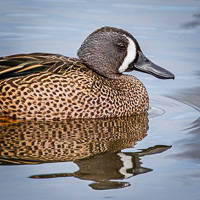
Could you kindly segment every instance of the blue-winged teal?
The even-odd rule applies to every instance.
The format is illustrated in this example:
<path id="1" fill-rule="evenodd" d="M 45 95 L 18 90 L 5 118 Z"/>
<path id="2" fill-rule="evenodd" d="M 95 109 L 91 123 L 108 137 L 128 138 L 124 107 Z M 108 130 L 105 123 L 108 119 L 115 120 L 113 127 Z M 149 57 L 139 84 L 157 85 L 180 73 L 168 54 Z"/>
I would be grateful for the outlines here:
<path id="1" fill-rule="evenodd" d="M 0 58 L 0 116 L 5 117 L 30 120 L 57 120 L 71 118 L 92 118 L 113 117 L 129 115 L 136 113 L 147 112 L 149 105 L 148 94 L 143 84 L 135 77 L 128 75 L 124 75 L 121 73 L 136 70 L 151 74 L 159 78 L 169 79 L 174 78 L 174 75 L 168 71 L 154 64 L 144 56 L 135 38 L 129 33 L 121 29 L 110 27 L 103 27 L 90 34 L 83 43 L 78 51 L 78 55 L 79 59 L 66 57 L 61 55 L 41 53 L 25 54 L 12 55 Z"/>

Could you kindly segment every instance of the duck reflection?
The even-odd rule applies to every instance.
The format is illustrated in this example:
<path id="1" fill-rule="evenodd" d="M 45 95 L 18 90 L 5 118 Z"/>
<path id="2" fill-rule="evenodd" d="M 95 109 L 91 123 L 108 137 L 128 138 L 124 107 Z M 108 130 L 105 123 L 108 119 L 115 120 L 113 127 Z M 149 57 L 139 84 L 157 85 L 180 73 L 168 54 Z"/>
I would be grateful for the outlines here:
<path id="1" fill-rule="evenodd" d="M 142 167 L 140 159 L 141 156 L 149 155 L 162 152 L 170 148 L 172 146 L 157 145 L 159 146 L 152 147 L 142 151 L 133 153 L 129 152 L 123 152 L 125 153 L 120 152 L 116 153 L 112 152 L 109 152 L 102 154 L 97 155 L 89 159 L 84 159 L 75 161 L 79 168 L 79 170 L 73 173 L 66 173 L 48 174 L 34 175 L 30 177 L 37 179 L 49 178 L 70 177 L 74 177 L 85 180 L 90 180 L 95 181 L 88 186 L 96 190 L 104 190 L 121 188 L 125 187 L 130 186 L 130 182 L 123 182 L 119 180 L 127 179 L 133 176 L 140 174 L 146 173 L 152 171 L 152 169 Z"/>
<path id="2" fill-rule="evenodd" d="M 80 119 L 57 122 L 20 122 L 16 121 L 2 120 L 0 128 L 0 158 L 1 164 L 33 164 L 51 162 L 72 161 L 78 165 L 79 170 L 75 173 L 33 175 L 31 178 L 44 178 L 67 177 L 72 176 L 82 179 L 95 181 L 90 186 L 94 189 L 107 189 L 120 188 L 129 186 L 129 182 L 122 182 L 118 180 L 126 179 L 138 174 L 149 172 L 151 169 L 141 167 L 140 157 L 147 154 L 158 153 L 169 148 L 164 146 L 158 146 L 135 153 L 122 153 L 121 150 L 127 148 L 133 147 L 135 143 L 141 140 L 147 135 L 148 127 L 148 118 L 147 113 L 140 115 L 135 115 L 130 117 L 107 119 Z"/>
<path id="3" fill-rule="evenodd" d="M 41 163 L 46 162 L 73 161 L 93 156 L 100 153 L 107 152 L 117 152 L 125 148 L 132 147 L 138 141 L 142 140 L 147 135 L 148 123 L 147 113 L 140 115 L 135 115 L 130 117 L 106 119 L 78 119 L 59 122 L 36 122 L 28 121 L 16 123 L 18 121 L 3 121 L 0 128 L 0 147 L 1 149 L 0 154 L 1 158 L 16 161 L 22 164 L 26 162 L 37 162 Z"/>

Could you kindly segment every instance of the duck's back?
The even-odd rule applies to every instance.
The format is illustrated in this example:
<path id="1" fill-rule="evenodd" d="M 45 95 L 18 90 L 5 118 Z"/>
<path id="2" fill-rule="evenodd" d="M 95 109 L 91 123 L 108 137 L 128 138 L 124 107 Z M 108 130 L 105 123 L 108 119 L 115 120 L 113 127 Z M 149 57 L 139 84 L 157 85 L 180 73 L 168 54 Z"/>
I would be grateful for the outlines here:
<path id="1" fill-rule="evenodd" d="M 123 75 L 118 79 L 109 79 L 99 75 L 80 62 L 80 60 L 65 57 L 60 55 L 48 54 L 25 54 L 1 58 L 0 63 L 0 116 L 10 117 L 19 119 L 54 120 L 73 118 L 93 118 L 112 117 L 130 115 L 136 112 L 138 113 L 148 111 L 148 96 L 145 88 L 139 80 L 131 76 Z"/>

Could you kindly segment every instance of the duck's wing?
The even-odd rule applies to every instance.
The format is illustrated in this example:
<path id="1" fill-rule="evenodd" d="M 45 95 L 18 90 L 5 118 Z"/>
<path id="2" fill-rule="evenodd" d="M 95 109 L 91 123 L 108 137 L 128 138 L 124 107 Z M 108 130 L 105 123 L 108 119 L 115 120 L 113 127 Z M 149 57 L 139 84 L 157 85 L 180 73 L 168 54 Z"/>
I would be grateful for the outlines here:
<path id="1" fill-rule="evenodd" d="M 0 57 L 0 79 L 3 79 L 13 77 L 24 76 L 29 74 L 41 72 L 46 71 L 51 71 L 55 72 L 67 65 L 69 65 L 69 58 L 58 54 L 37 53 L 34 53 L 30 54 L 18 54 L 4 57 Z M 73 62 L 73 60 L 70 61 Z"/>

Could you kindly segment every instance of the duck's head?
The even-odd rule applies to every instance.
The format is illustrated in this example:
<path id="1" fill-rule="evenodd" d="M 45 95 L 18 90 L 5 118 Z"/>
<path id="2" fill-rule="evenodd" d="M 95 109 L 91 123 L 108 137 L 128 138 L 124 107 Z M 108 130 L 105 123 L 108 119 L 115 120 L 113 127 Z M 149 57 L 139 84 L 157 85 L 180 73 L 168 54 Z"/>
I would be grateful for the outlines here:
<path id="1" fill-rule="evenodd" d="M 174 79 L 174 75 L 169 71 L 158 66 L 145 57 L 137 41 L 131 34 L 124 30 L 112 27 L 103 27 L 98 29 L 89 35 L 84 41 L 78 51 L 78 56 L 83 63 L 96 72 L 101 75 L 110 78 L 116 77 L 122 73 L 125 72 L 136 70 L 154 75 L 158 78 L 165 79 Z"/>

